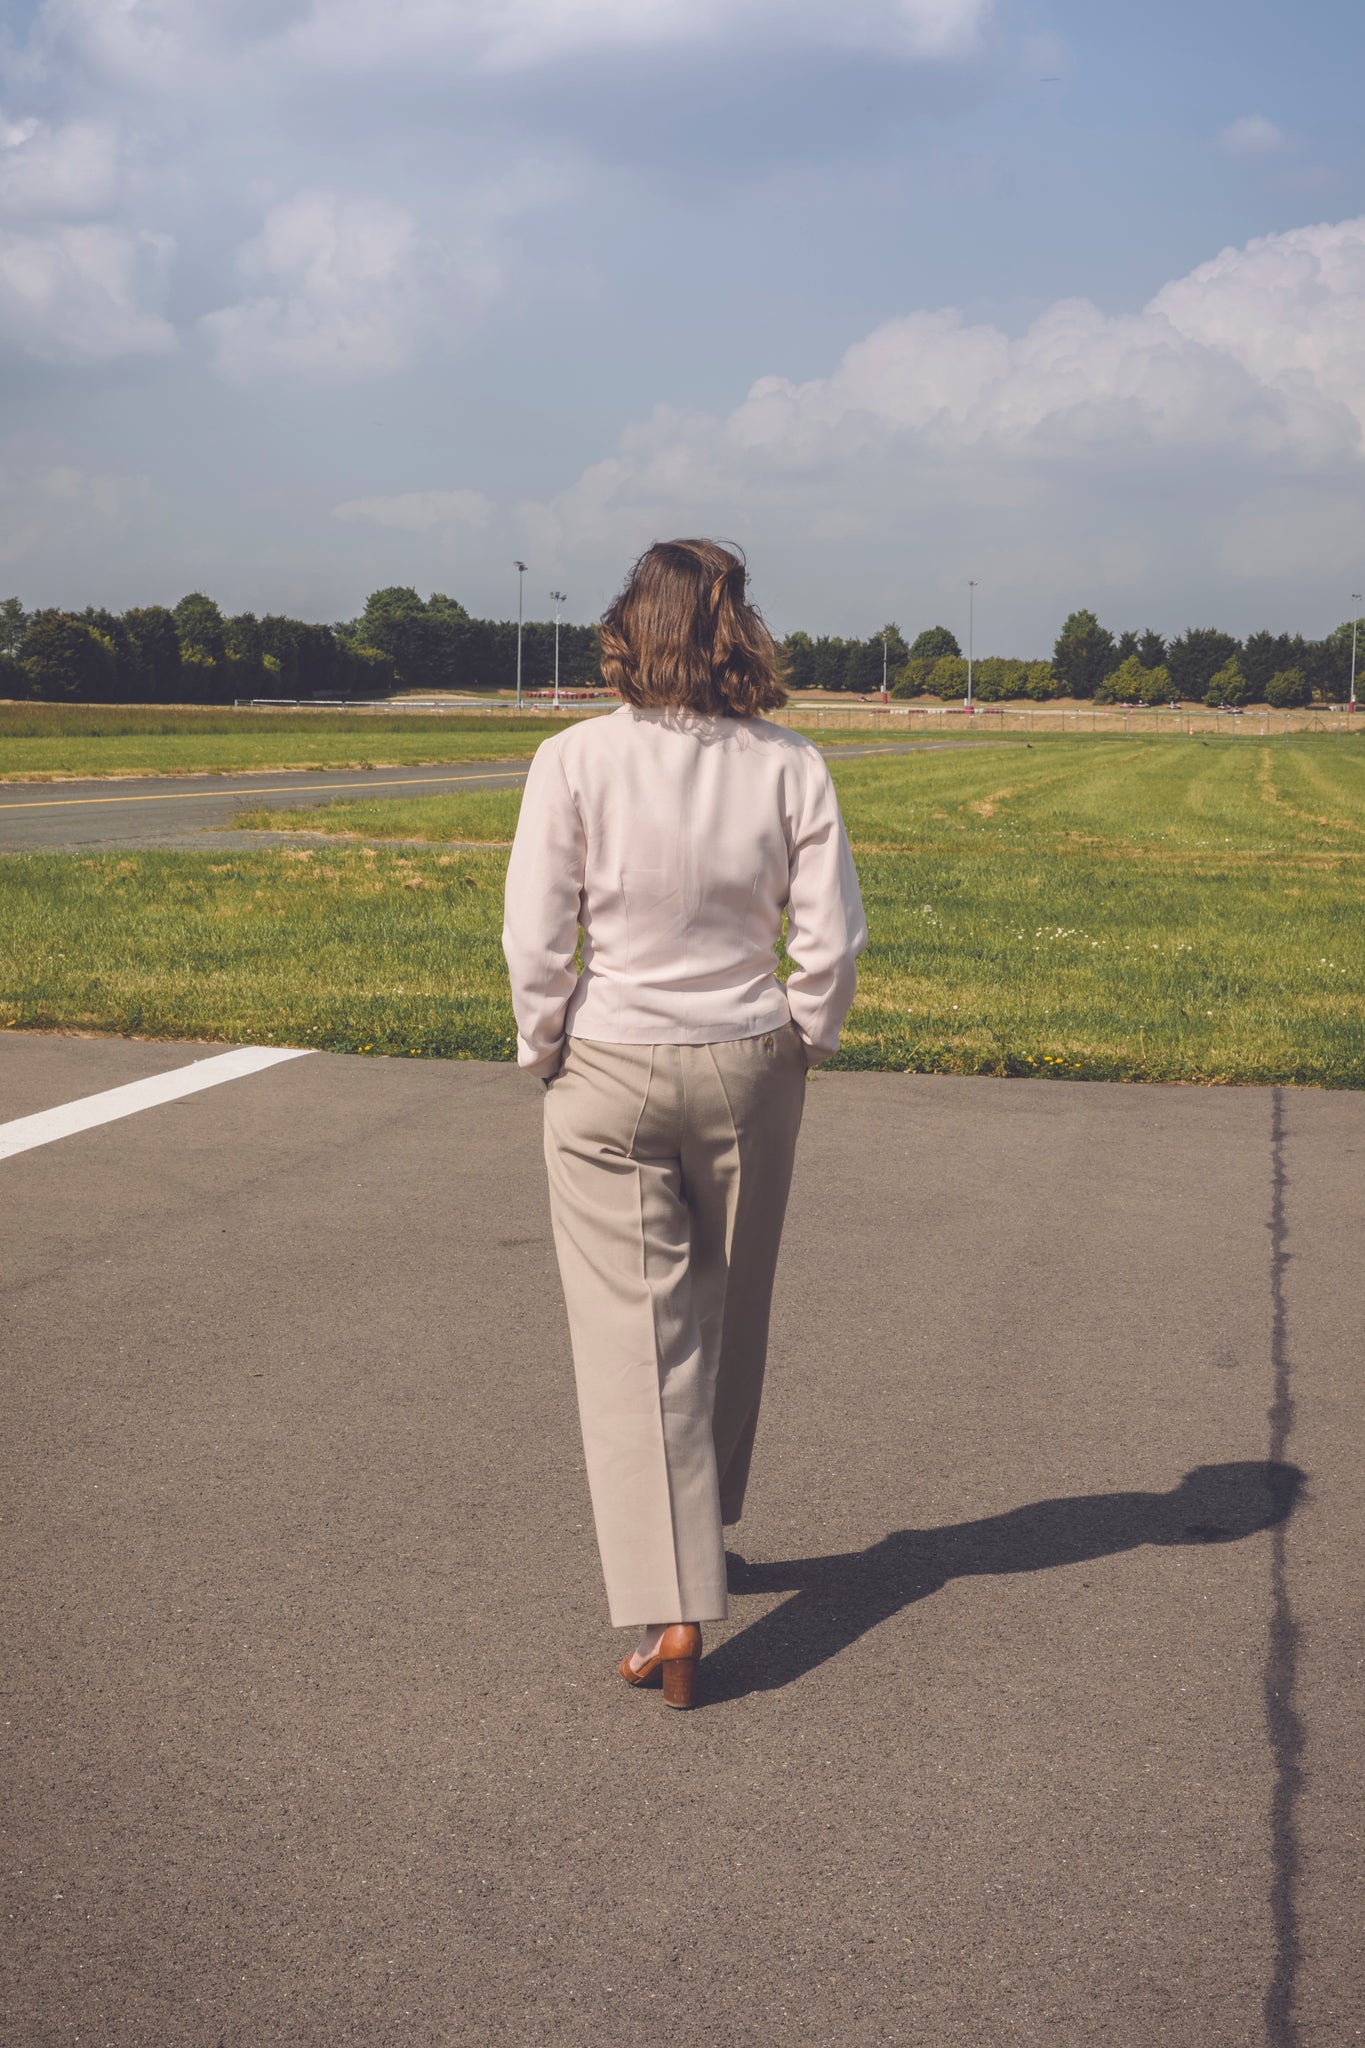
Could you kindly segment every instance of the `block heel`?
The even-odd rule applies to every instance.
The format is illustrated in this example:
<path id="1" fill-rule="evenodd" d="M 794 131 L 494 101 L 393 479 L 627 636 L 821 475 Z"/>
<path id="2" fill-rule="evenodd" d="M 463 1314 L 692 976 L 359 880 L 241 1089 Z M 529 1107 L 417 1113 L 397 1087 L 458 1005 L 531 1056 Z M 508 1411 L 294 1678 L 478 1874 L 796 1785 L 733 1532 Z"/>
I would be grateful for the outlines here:
<path id="1" fill-rule="evenodd" d="M 630 1686 L 639 1687 L 662 1682 L 665 1704 L 676 1709 L 689 1709 L 695 1705 L 696 1675 L 702 1652 L 701 1630 L 696 1624 L 673 1624 L 665 1630 L 654 1655 L 638 1669 L 632 1669 L 629 1657 L 622 1660 L 618 1668 L 621 1676 Z"/>
<path id="2" fill-rule="evenodd" d="M 699 1658 L 694 1656 L 664 1660 L 662 1667 L 664 1703 L 671 1708 L 690 1709 L 694 1706 L 696 1681 Z"/>

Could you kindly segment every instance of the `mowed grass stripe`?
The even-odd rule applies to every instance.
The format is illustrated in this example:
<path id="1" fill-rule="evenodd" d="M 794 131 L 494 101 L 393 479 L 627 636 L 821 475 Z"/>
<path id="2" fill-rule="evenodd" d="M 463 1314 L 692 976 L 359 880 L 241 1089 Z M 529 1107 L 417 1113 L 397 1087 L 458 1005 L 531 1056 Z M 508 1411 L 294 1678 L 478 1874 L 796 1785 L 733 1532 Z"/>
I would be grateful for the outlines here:
<path id="1" fill-rule="evenodd" d="M 1206 745 L 1190 740 L 1105 741 L 1053 740 L 1008 753 L 897 756 L 834 767 L 861 872 L 872 934 L 839 1066 L 1204 1082 L 1290 1082 L 1365 1087 L 1365 749 L 1351 740 Z M 0 866 L 0 1013 L 7 1022 L 446 1056 L 510 1057 L 514 1037 L 498 940 L 506 856 L 520 793 L 472 791 L 406 801 L 357 800 L 257 818 L 261 826 L 343 834 L 319 846 L 228 855 L 29 856 Z"/>

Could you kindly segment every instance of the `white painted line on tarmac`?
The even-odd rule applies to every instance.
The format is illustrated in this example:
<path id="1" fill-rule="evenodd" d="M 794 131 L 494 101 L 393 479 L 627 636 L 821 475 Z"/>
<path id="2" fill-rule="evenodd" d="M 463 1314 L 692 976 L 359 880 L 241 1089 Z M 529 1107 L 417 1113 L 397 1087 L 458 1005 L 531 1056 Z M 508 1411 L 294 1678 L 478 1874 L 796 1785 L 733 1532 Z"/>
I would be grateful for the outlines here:
<path id="1" fill-rule="evenodd" d="M 0 1160 L 269 1067 L 310 1054 L 314 1048 L 239 1047 L 174 1070 L 129 1083 L 0 1125 Z"/>

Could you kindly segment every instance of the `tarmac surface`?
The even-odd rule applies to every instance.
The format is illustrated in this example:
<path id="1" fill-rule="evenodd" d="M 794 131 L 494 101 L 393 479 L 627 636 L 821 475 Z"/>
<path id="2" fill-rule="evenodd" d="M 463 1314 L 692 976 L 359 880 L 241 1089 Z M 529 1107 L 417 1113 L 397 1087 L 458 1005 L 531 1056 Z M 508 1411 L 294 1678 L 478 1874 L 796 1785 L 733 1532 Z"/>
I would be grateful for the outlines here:
<path id="1" fill-rule="evenodd" d="M 106 778 L 56 783 L 0 783 L 0 852 L 172 847 L 221 848 L 227 841 L 224 831 L 241 811 L 318 805 L 341 799 L 426 797 L 449 793 L 465 783 L 491 790 L 521 787 L 528 765 L 524 758 L 511 761 L 486 761 L 440 767 L 275 771 L 228 776 Z M 260 834 L 235 832 L 232 843 L 258 844 Z"/>
<path id="2" fill-rule="evenodd" d="M 1365 1095 L 827 1074 L 812 1079 L 774 1319 L 769 1387 L 747 1517 L 735 1532 L 731 1620 L 708 1630 L 700 1709 L 685 1716 L 619 1683 L 592 1535 L 539 1156 L 540 1089 L 507 1066 L 310 1056 L 30 1151 L 5 1163 L 4 1401 L 9 1433 L 5 2045 L 476 2048 L 778 2047 L 1335 2048 L 1364 2039 L 1361 1246 L 1365 1241 Z M 0 1036 L 0 1123 L 213 1054 L 213 1046 Z"/>
<path id="3" fill-rule="evenodd" d="M 228 776 L 113 778 L 36 783 L 0 782 L 0 853 L 124 849 L 185 848 L 215 851 L 281 843 L 299 836 L 233 830 L 233 819 L 244 810 L 321 805 L 345 797 L 406 798 L 447 794 L 465 783 L 489 790 L 520 788 L 529 762 L 522 758 L 444 766 L 272 771 Z M 1001 742 L 963 740 L 856 743 L 830 749 L 836 759 L 860 758 L 888 753 L 949 751 Z"/>

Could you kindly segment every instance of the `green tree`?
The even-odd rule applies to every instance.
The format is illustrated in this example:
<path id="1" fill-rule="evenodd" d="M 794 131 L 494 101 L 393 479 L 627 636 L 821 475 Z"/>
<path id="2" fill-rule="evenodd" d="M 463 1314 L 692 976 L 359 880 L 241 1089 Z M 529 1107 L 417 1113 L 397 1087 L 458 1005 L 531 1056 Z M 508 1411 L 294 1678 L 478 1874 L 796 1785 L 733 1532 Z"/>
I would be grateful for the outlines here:
<path id="1" fill-rule="evenodd" d="M 264 641 L 260 622 L 254 613 L 249 611 L 232 616 L 226 621 L 225 632 L 226 651 L 232 674 L 235 694 L 256 694 L 263 680 Z"/>
<path id="2" fill-rule="evenodd" d="M 369 594 L 358 627 L 358 638 L 366 644 L 378 648 L 392 659 L 400 685 L 411 690 L 430 687 L 433 680 L 431 623 L 426 606 L 414 588 L 393 585 Z"/>
<path id="3" fill-rule="evenodd" d="M 929 675 L 927 685 L 929 692 L 944 701 L 965 700 L 967 688 L 967 676 L 968 666 L 964 657 L 945 655 L 934 662 Z"/>
<path id="4" fill-rule="evenodd" d="M 1046 701 L 1062 693 L 1051 662 L 1041 661 L 1026 664 L 1022 686 L 1023 694 L 1033 701 Z"/>
<path id="5" fill-rule="evenodd" d="M 1162 667 L 1149 668 L 1143 664 L 1138 653 L 1134 651 L 1116 668 L 1107 675 L 1095 693 L 1095 702 L 1150 705 L 1170 702 L 1173 694 L 1173 688 L 1168 670 Z"/>
<path id="6" fill-rule="evenodd" d="M 961 653 L 960 645 L 951 630 L 940 625 L 921 630 L 908 650 L 909 658 L 936 661 L 945 657 L 958 657 Z"/>
<path id="7" fill-rule="evenodd" d="M 1177 695 L 1180 699 L 1204 700 L 1212 678 L 1239 654 L 1241 648 L 1235 638 L 1215 628 L 1191 629 L 1171 642 L 1167 654 L 1167 663 Z"/>
<path id="8" fill-rule="evenodd" d="M 1294 645 L 1289 635 L 1275 635 L 1265 629 L 1248 636 L 1239 658 L 1239 664 L 1256 700 L 1260 700 L 1272 677 L 1294 665 Z"/>
<path id="9" fill-rule="evenodd" d="M 1211 707 L 1239 708 L 1252 701 L 1252 691 L 1234 654 L 1210 678 L 1205 691 L 1204 702 Z"/>
<path id="10" fill-rule="evenodd" d="M 182 598 L 175 607 L 173 614 L 182 651 L 192 648 L 198 649 L 217 670 L 226 663 L 227 643 L 226 628 L 222 613 L 216 602 L 202 593 L 192 592 Z"/>
<path id="11" fill-rule="evenodd" d="M 1166 643 L 1164 637 L 1154 629 L 1148 628 L 1139 636 L 1137 648 L 1138 657 L 1145 667 L 1152 668 L 1164 667 L 1166 663 Z"/>
<path id="12" fill-rule="evenodd" d="M 123 614 L 122 624 L 130 650 L 134 689 L 138 697 L 153 704 L 179 701 L 181 688 L 181 655 L 179 638 L 173 614 L 164 606 L 132 608 Z"/>
<path id="13" fill-rule="evenodd" d="M 1080 698 L 1092 697 L 1113 664 L 1113 636 L 1101 626 L 1095 614 L 1087 610 L 1077 610 L 1067 617 L 1054 648 L 1053 669 L 1064 694 Z"/>
<path id="14" fill-rule="evenodd" d="M 35 612 L 30 618 L 19 656 L 34 697 L 51 701 L 108 701 L 116 675 L 114 651 L 109 642 L 77 619 L 53 608 Z"/>
<path id="15" fill-rule="evenodd" d="M 227 658 L 225 654 L 223 664 L 216 663 L 202 647 L 191 643 L 182 650 L 180 685 L 182 701 L 195 704 L 212 703 L 220 700 L 227 671 Z"/>
<path id="16" fill-rule="evenodd" d="M 1305 665 L 1310 683 L 1318 694 L 1328 701 L 1346 701 L 1350 687 L 1353 623 L 1348 619 L 1317 643 L 1307 643 L 1308 660 Z M 1356 624 L 1356 672 L 1358 697 L 1361 689 L 1362 651 L 1365 647 L 1365 620 Z"/>
<path id="17" fill-rule="evenodd" d="M 910 657 L 910 650 L 898 625 L 893 621 L 889 621 L 873 637 L 880 658 L 882 646 L 885 641 L 888 673 L 902 665 Z"/>
<path id="18" fill-rule="evenodd" d="M 1129 630 L 1120 634 L 1115 644 L 1114 655 L 1116 665 L 1121 666 L 1129 659 L 1137 655 L 1139 648 L 1139 637 L 1136 632 Z"/>
<path id="19" fill-rule="evenodd" d="M 1310 701 L 1311 693 L 1307 679 L 1301 669 L 1291 668 L 1276 673 L 1267 680 L 1263 687 L 1264 701 L 1273 708 L 1288 709 L 1306 707 Z"/>
<path id="20" fill-rule="evenodd" d="M 861 650 L 861 643 L 848 641 L 834 636 L 819 636 L 813 643 L 813 661 L 814 685 L 817 689 L 838 693 L 852 687 L 850 672 Z"/>
<path id="21" fill-rule="evenodd" d="M 426 610 L 428 637 L 428 685 L 449 688 L 459 687 L 467 667 L 470 648 L 470 618 L 465 608 L 457 601 L 442 593 L 433 592 L 427 601 Z M 552 625 L 545 636 L 545 654 L 548 676 L 553 677 L 553 630 Z M 561 643 L 561 679 L 563 672 L 563 647 Z"/>
<path id="22" fill-rule="evenodd" d="M 88 607 L 78 615 L 81 621 L 109 645 L 114 657 L 114 666 L 109 680 L 108 693 L 111 700 L 123 702 L 134 701 L 138 696 L 140 679 L 137 652 L 122 618 L 103 608 Z"/>
<path id="23" fill-rule="evenodd" d="M 924 658 L 910 657 L 894 672 L 891 682 L 890 694 L 897 699 L 916 699 L 929 693 L 929 678 L 935 663 Z"/>
<path id="24" fill-rule="evenodd" d="M 973 687 L 974 698 L 983 703 L 1009 701 L 1023 695 L 1026 676 L 1026 665 L 1017 659 L 1000 657 L 985 657 L 974 664 Z"/>
<path id="25" fill-rule="evenodd" d="M 808 633 L 799 630 L 787 635 L 781 645 L 784 680 L 790 690 L 805 690 L 814 686 L 814 658 L 813 643 Z"/>
<path id="26" fill-rule="evenodd" d="M 10 597 L 0 602 L 0 654 L 11 657 L 17 657 L 28 625 L 28 617 L 18 597 Z"/>

